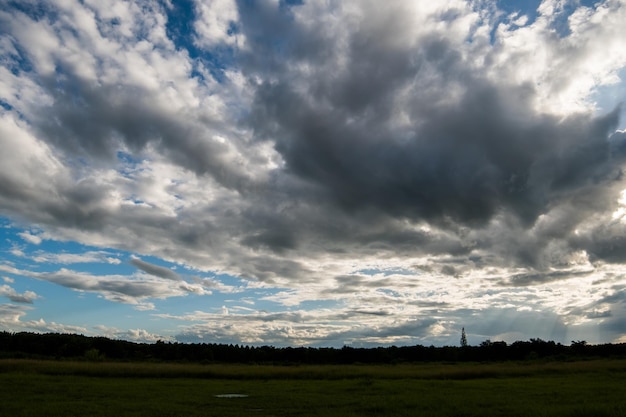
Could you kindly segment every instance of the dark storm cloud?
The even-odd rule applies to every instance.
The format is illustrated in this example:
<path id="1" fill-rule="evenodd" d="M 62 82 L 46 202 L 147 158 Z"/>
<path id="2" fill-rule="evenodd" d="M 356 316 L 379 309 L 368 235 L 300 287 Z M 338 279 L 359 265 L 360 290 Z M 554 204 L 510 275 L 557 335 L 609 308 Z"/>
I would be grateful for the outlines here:
<path id="1" fill-rule="evenodd" d="M 537 104 L 546 92 L 537 80 L 551 82 L 562 75 L 546 70 L 521 82 L 505 71 L 508 45 L 494 33 L 481 50 L 477 29 L 496 30 L 485 22 L 458 24 L 475 12 L 467 4 L 411 10 L 410 2 L 350 2 L 296 5 L 266 1 L 238 1 L 230 30 L 245 41 L 229 50 L 229 68 L 220 68 L 219 84 L 207 69 L 221 66 L 200 41 L 190 53 L 178 32 L 175 48 L 166 38 L 166 8 L 145 1 L 126 34 L 83 2 L 73 8 L 93 12 L 96 36 L 72 22 L 70 9 L 50 5 L 56 11 L 38 22 L 55 47 L 21 33 L 19 24 L 33 22 L 16 10 L 2 14 L 2 24 L 10 29 L 17 55 L 6 54 L 18 78 L 37 86 L 44 100 L 29 102 L 11 96 L 38 145 L 67 168 L 58 178 L 26 165 L 19 172 L 29 172 L 25 181 L 0 180 L 0 208 L 64 232 L 64 238 L 83 239 L 86 234 L 95 242 L 266 282 L 311 282 L 338 276 L 330 290 L 345 294 L 392 285 L 395 279 L 373 280 L 345 266 L 350 259 L 413 260 L 423 272 L 451 280 L 488 267 L 523 267 L 528 271 L 500 281 L 500 285 L 527 286 L 571 277 L 565 270 L 574 251 L 585 251 L 594 261 L 623 262 L 625 230 L 618 225 L 578 227 L 596 213 L 612 211 L 626 149 L 624 131 L 610 135 L 618 122 L 619 109 L 599 117 L 584 111 L 555 115 Z M 559 62 L 582 60 L 582 52 L 569 48 L 531 27 L 538 48 L 554 44 L 560 52 L 541 50 Z M 141 270 L 162 278 L 178 280 L 178 275 L 137 259 L 130 262 Z M 158 163 L 183 169 L 152 176 L 148 172 L 164 169 Z M 226 75 L 232 69 L 239 86 Z M 118 291 L 134 293 L 135 285 Z M 569 73 L 554 83 L 566 83 Z M 48 62 L 49 72 L 38 69 Z"/>
<path id="2" fill-rule="evenodd" d="M 281 188 L 276 188 L 275 184 L 269 185 L 266 194 L 250 200 L 250 205 L 242 212 L 245 222 L 239 226 L 245 233 L 241 243 L 259 252 L 270 250 L 278 255 L 287 257 L 303 253 L 313 257 L 323 254 L 331 254 L 335 256 L 349 256 L 357 252 L 364 255 L 372 255 L 386 251 L 406 254 L 445 253 L 456 256 L 468 255 L 471 249 L 454 233 L 439 233 L 435 230 L 415 228 L 407 228 L 407 224 L 401 219 L 397 219 L 373 209 L 365 209 L 355 212 L 346 212 L 329 200 L 326 191 L 306 184 L 295 186 L 286 181 Z"/>
<path id="3" fill-rule="evenodd" d="M 252 277 L 268 283 L 274 283 L 286 277 L 299 277 L 304 282 L 316 280 L 311 276 L 311 272 L 303 262 L 278 257 L 274 257 L 263 254 L 254 256 L 244 257 L 234 260 L 230 267 L 240 272 L 242 276 L 248 278 Z"/>
<path id="4" fill-rule="evenodd" d="M 582 247 L 571 235 L 590 215 L 612 206 L 626 149 L 618 133 L 609 138 L 619 120 L 620 108 L 599 117 L 582 111 L 564 116 L 542 111 L 536 105 L 540 85 L 490 76 L 484 67 L 471 66 L 465 44 L 455 43 L 449 35 L 434 29 L 405 42 L 397 29 L 410 26 L 400 2 L 382 11 L 364 2 L 359 16 L 347 18 L 344 26 L 319 30 L 327 21 L 306 25 L 293 18 L 299 6 L 275 8 L 264 2 L 240 3 L 241 31 L 250 46 L 238 56 L 255 94 L 248 120 L 257 140 L 272 140 L 285 163 L 267 186 L 269 192 L 246 211 L 246 234 L 239 242 L 257 251 L 268 250 L 284 255 L 316 249 L 311 253 L 375 253 L 375 248 L 405 254 L 442 254 L 480 259 L 480 265 L 470 261 L 471 266 L 517 266 L 544 271 L 553 266 L 566 267 L 573 251 L 597 245 L 593 239 Z M 516 278 L 519 286 L 568 277 L 533 272 Z M 393 221 L 429 222 L 432 232 L 420 232 Z M 433 269 L 452 277 L 461 275 L 465 269 L 447 265 Z M 297 201 L 289 210 L 266 211 L 278 201 Z M 448 23 L 464 16 L 458 11 L 437 17 Z M 610 248 L 587 251 L 609 259 Z"/>
<path id="5" fill-rule="evenodd" d="M 588 253 L 591 262 L 596 262 L 623 263 L 626 259 L 626 226 L 622 222 L 613 220 L 603 224 L 597 225 L 584 233 L 580 233 L 571 237 L 570 239 L 572 247 L 584 250 Z"/>
<path id="6" fill-rule="evenodd" d="M 338 205 L 348 210 L 374 207 L 393 216 L 439 221 L 448 218 L 467 224 L 484 223 L 503 208 L 512 212 L 529 225 L 552 204 L 592 183 L 600 183 L 615 177 L 617 171 L 610 158 L 607 136 L 617 122 L 618 111 L 597 119 L 582 115 L 564 120 L 532 112 L 520 97 L 527 93 L 519 88 L 499 88 L 482 80 L 470 79 L 463 99 L 450 105 L 430 109 L 426 121 L 413 124 L 409 133 L 388 129 L 391 115 L 374 109 L 387 107 L 381 94 L 355 100 L 373 109 L 365 118 L 360 109 L 352 107 L 350 94 L 337 98 L 327 95 L 316 97 L 309 82 L 303 81 L 310 94 L 296 92 L 304 86 L 285 83 L 269 83 L 258 87 L 253 113 L 255 126 L 261 133 L 270 127 L 277 140 L 276 149 L 284 156 L 288 172 L 319 184 Z M 397 84 L 409 83 L 419 70 L 417 64 L 411 71 L 394 79 Z M 403 111 L 423 114 L 424 104 L 417 99 Z M 376 87 L 364 81 L 356 90 L 369 90 Z M 333 91 L 340 91 L 345 80 L 339 79 Z M 384 56 L 366 58 L 378 62 L 385 62 Z M 518 120 L 519 113 L 529 115 L 523 120 Z M 358 61 L 351 61 L 356 67 L 349 74 L 357 71 Z M 361 66 L 358 71 L 369 71 Z"/>
<path id="7" fill-rule="evenodd" d="M 311 59 L 322 59 L 329 54 L 324 43 L 319 42 L 319 37 L 331 39 L 332 33 L 315 29 L 315 36 L 308 30 L 297 24 L 293 17 L 292 8 L 299 5 L 288 5 L 284 4 L 278 8 L 271 2 L 265 0 L 253 2 L 242 0 L 236 0 L 240 17 L 240 24 L 237 28 L 239 32 L 245 35 L 252 53 L 243 55 L 238 57 L 245 66 L 262 70 L 267 73 L 281 73 L 290 63 L 290 59 L 302 60 Z"/>
<path id="8" fill-rule="evenodd" d="M 277 253 L 283 253 L 289 250 L 296 249 L 298 241 L 294 227 L 293 211 L 288 207 L 277 207 L 274 205 L 266 204 L 266 201 L 259 201 L 259 205 L 254 205 L 247 210 L 245 214 L 245 218 L 247 222 L 246 233 L 241 239 L 241 243 L 246 246 L 255 249 L 266 250 L 268 249 Z M 285 195 L 274 196 L 279 204 L 285 203 Z"/>

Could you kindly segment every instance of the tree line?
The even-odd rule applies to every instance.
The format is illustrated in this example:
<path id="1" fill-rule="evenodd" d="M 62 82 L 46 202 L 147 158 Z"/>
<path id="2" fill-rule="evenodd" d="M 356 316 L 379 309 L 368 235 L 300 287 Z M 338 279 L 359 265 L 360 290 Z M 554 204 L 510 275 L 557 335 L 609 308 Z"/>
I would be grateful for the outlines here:
<path id="1" fill-rule="evenodd" d="M 373 364 L 415 362 L 514 361 L 537 359 L 568 360 L 579 358 L 626 357 L 626 344 L 606 344 L 592 345 L 582 341 L 574 341 L 569 345 L 536 339 L 508 344 L 502 341 L 491 342 L 487 340 L 476 346 L 469 345 L 436 347 L 419 345 L 360 348 L 345 346 L 341 348 L 321 347 L 290 347 L 256 346 L 233 344 L 165 342 L 142 343 L 73 334 L 49 333 L 42 334 L 25 332 L 13 333 L 0 331 L 0 358 L 79 359 L 93 361 L 103 360 L 218 363 L 335 364 L 347 364 L 356 363 Z"/>

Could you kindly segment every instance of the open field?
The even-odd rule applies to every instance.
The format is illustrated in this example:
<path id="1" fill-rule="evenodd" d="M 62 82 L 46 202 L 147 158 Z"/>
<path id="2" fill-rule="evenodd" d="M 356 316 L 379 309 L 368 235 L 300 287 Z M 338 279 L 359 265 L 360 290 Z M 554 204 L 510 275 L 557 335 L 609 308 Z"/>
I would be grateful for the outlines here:
<path id="1" fill-rule="evenodd" d="M 597 417 L 626 415 L 626 360 L 604 360 L 544 363 L 533 362 L 486 364 L 416 364 L 365 366 L 360 365 L 326 366 L 213 365 L 42 361 L 22 360 L 0 360 L 0 416 L 17 416 L 259 416 L 532 416 Z M 224 398 L 219 394 L 242 394 L 246 397 Z"/>

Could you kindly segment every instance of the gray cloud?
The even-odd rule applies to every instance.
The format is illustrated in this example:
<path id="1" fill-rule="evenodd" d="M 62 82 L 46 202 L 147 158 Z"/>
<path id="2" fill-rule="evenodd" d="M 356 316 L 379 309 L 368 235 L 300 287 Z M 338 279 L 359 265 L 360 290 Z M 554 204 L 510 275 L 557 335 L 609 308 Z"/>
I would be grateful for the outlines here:
<path id="1" fill-rule="evenodd" d="M 185 342 L 196 342 L 208 339 L 225 343 L 231 343 L 241 339 L 241 330 L 245 329 L 245 342 L 253 344 L 271 344 L 281 346 L 295 345 L 330 346 L 341 346 L 347 344 L 358 346 L 375 346 L 387 343 L 391 340 L 405 344 L 414 343 L 429 334 L 429 328 L 437 321 L 429 318 L 421 320 L 398 318 L 390 325 L 369 327 L 356 320 L 354 312 L 344 312 L 350 316 L 351 322 L 346 322 L 342 312 L 334 313 L 326 313 L 319 316 L 306 312 L 299 311 L 278 313 L 258 313 L 234 315 L 224 315 L 200 313 L 186 317 L 172 317 L 177 319 L 195 321 L 199 320 L 203 323 L 184 326 L 184 330 L 176 336 L 177 340 Z M 386 314 L 377 314 L 358 312 L 357 316 L 386 318 Z M 293 337 L 296 330 L 298 336 Z M 336 323 L 339 318 L 342 323 Z M 327 324 L 332 321 L 336 324 Z"/>
<path id="2" fill-rule="evenodd" d="M 583 249 L 589 254 L 591 261 L 596 262 L 622 263 L 626 260 L 626 256 L 623 251 L 626 251 L 626 237 L 624 234 L 626 231 L 624 223 L 612 220 L 606 223 L 597 225 L 584 233 L 580 233 L 571 237 L 572 246 Z"/>
<path id="3" fill-rule="evenodd" d="M 117 339 L 128 340 L 140 343 L 154 343 L 159 340 L 166 341 L 170 338 L 151 333 L 143 329 L 134 329 L 122 330 L 101 325 L 98 325 L 93 327 L 98 333 L 110 338 Z"/>
<path id="4" fill-rule="evenodd" d="M 485 223 L 503 208 L 515 214 L 526 224 L 532 224 L 541 213 L 592 183 L 602 183 L 615 177 L 619 169 L 610 155 L 607 138 L 618 122 L 618 111 L 596 118 L 582 114 L 563 119 L 536 112 L 531 106 L 533 87 L 511 85 L 504 81 L 498 84 L 469 69 L 454 46 L 442 40 L 425 40 L 415 48 L 409 46 L 389 50 L 377 44 L 377 38 L 356 32 L 349 37 L 347 51 L 341 51 L 349 56 L 346 69 L 329 79 L 327 66 L 315 62 L 316 56 L 307 61 L 311 68 L 305 78 L 287 68 L 274 81 L 261 84 L 256 90 L 251 122 L 257 133 L 277 138 L 276 147 L 286 161 L 286 172 L 318 184 L 337 205 L 346 210 L 357 211 L 373 207 L 389 215 L 440 222 L 446 219 L 468 224 Z M 465 79 L 460 99 L 450 102 L 437 103 L 448 94 L 448 80 Z M 425 94 L 415 84 L 415 76 L 426 68 L 437 75 Z M 411 97 L 395 108 L 388 98 L 410 90 Z M 410 121 L 401 128 L 393 126 L 396 112 L 406 113 Z M 395 71 L 394 61 L 406 61 L 413 55 L 414 62 L 404 62 L 402 71 Z M 336 44 L 329 41 L 323 44 L 330 50 L 338 49 Z M 329 83 L 328 88 L 319 90 L 319 83 Z"/>
<path id="5" fill-rule="evenodd" d="M 510 276 L 502 285 L 522 286 L 546 283 L 559 280 L 588 276 L 593 272 L 591 271 L 579 271 L 565 270 L 563 271 L 555 271 L 548 273 L 524 273 Z"/>
<path id="6" fill-rule="evenodd" d="M 86 291 L 102 291 L 129 297 L 154 297 L 159 296 L 160 292 L 158 288 L 153 283 L 145 281 L 130 281 L 121 277 L 99 277 L 63 269 L 57 272 L 33 274 L 37 278 L 56 283 L 69 288 Z"/>
<path id="7" fill-rule="evenodd" d="M 154 147 L 170 160 L 200 175 L 209 175 L 226 187 L 238 188 L 250 181 L 249 175 L 232 160 L 238 151 L 245 152 L 232 121 L 226 113 L 208 113 L 198 109 L 182 108 L 200 97 L 175 97 L 178 108 L 161 94 L 167 89 L 172 94 L 181 93 L 180 89 L 192 87 L 211 95 L 209 84 L 214 82 L 210 74 L 193 73 L 194 66 L 188 55 L 176 50 L 169 41 L 158 38 L 165 11 L 155 3 L 146 2 L 143 9 L 132 10 L 131 15 L 120 15 L 117 20 L 130 20 L 131 36 L 121 36 L 113 30 L 94 34 L 85 26 L 73 26 L 69 23 L 84 6 L 74 10 L 49 4 L 41 8 L 46 17 L 40 20 L 32 14 L 14 10 L 0 14 L 1 21 L 13 34 L 12 42 L 19 46 L 18 54 L 7 57 L 22 77 L 36 76 L 39 81 L 39 94 L 45 98 L 38 103 L 22 109 L 39 137 L 68 155 L 98 165 L 115 163 L 118 152 L 125 149 L 141 158 L 147 147 Z M 112 12 L 94 9 L 80 16 L 97 26 L 108 27 L 111 23 L 103 16 Z M 142 49 L 141 39 L 146 36 L 153 45 L 151 54 Z M 33 41 L 41 41 L 41 37 L 47 37 L 50 43 L 40 48 Z M 79 66 L 73 48 L 77 48 L 84 60 Z M 46 66 L 52 66 L 52 71 L 41 71 Z M 195 112 L 195 115 L 182 115 L 184 111 Z M 123 54 L 110 53 L 114 47 Z M 228 144 L 218 136 L 228 136 Z M 85 190 L 75 198 L 85 198 Z M 56 43 L 57 48 L 45 49 Z M 99 189 L 88 188 L 95 194 Z"/>
<path id="8" fill-rule="evenodd" d="M 23 316 L 26 315 L 30 307 L 21 305 L 9 304 L 0 304 L 0 323 L 6 325 L 10 325 L 14 323 L 18 323 Z"/>
<path id="9" fill-rule="evenodd" d="M 34 320 L 21 320 L 33 308 L 29 306 L 10 304 L 0 304 L 0 324 L 3 328 L 12 329 L 15 331 L 42 332 L 70 333 L 85 334 L 89 332 L 82 326 L 65 325 L 54 322 L 48 322 L 42 319 Z"/>
<path id="10" fill-rule="evenodd" d="M 133 279 L 126 276 L 116 275 L 100 276 L 64 269 L 54 272 L 38 272 L 22 271 L 18 272 L 23 275 L 57 284 L 75 290 L 102 294 L 106 298 L 112 301 L 134 305 L 140 309 L 152 309 L 153 305 L 145 300 L 150 299 L 184 295 L 191 291 L 189 286 L 169 285 L 168 281 L 162 282 Z"/>
<path id="11" fill-rule="evenodd" d="M 235 88 L 234 78 L 212 85 L 211 76 L 161 37 L 153 39 L 154 55 L 146 56 L 134 36 L 119 37 L 113 30 L 96 36 L 81 29 L 70 35 L 77 48 L 102 63 L 88 65 L 98 76 L 75 64 L 62 36 L 69 22 L 51 17 L 38 27 L 62 47 L 44 52 L 24 44 L 28 34 L 19 26 L 34 27 L 33 18 L 20 12 L 2 15 L 32 69 L 19 68 L 20 79 L 32 79 L 49 60 L 56 63 L 53 73 L 40 76 L 39 92 L 48 98 L 35 105 L 17 102 L 29 122 L 29 133 L 67 159 L 84 158 L 97 169 L 119 168 L 120 177 L 104 181 L 101 176 L 70 165 L 65 173 L 50 176 L 56 193 L 27 189 L 22 181 L 2 181 L 5 208 L 71 235 L 73 230 L 98 232 L 115 246 L 132 250 L 142 246 L 143 235 L 160 244 L 149 250 L 168 259 L 186 258 L 190 263 L 202 261 L 206 251 L 235 274 L 267 280 L 277 276 L 303 279 L 311 271 L 300 259 L 326 256 L 360 256 L 387 251 L 405 255 L 446 255 L 480 259 L 484 267 L 490 263 L 541 270 L 550 267 L 558 257 L 565 263 L 570 253 L 585 246 L 593 256 L 618 261 L 596 237 L 586 242 L 571 236 L 578 225 L 612 200 L 623 160 L 623 132 L 610 135 L 618 120 L 618 110 L 601 117 L 585 111 L 559 116 L 536 108 L 540 86 L 490 75 L 490 54 L 481 67 L 471 61 L 485 51 L 459 40 L 477 33 L 458 33 L 457 25 L 469 10 L 434 15 L 449 31 L 428 26 L 413 34 L 405 4 L 395 3 L 383 12 L 369 9 L 374 5 L 364 2 L 355 16 L 340 7 L 335 11 L 347 21 L 324 32 L 311 25 L 305 6 L 279 7 L 263 3 L 238 3 L 238 32 L 248 45 L 236 54 L 250 102 L 226 98 Z M 110 203 L 123 191 L 125 200 L 150 200 L 135 188 L 154 155 L 195 175 L 218 198 L 193 204 L 203 187 L 182 189 L 180 179 L 165 191 L 186 206 L 174 216 L 151 203 L 121 206 Z M 152 7 L 139 30 L 156 31 L 166 10 Z M 128 62 L 100 50 L 109 41 L 128 53 Z M 215 111 L 189 104 L 215 91 Z M 134 78 L 132 61 L 148 75 L 144 83 Z M 168 106 L 162 94 L 170 86 L 176 99 Z M 442 265 L 435 269 L 455 277 L 450 266 Z M 243 121 L 251 129 L 232 127 Z M 104 25 L 99 11 L 93 18 Z M 270 159 L 279 165 L 268 169 Z"/>
<path id="12" fill-rule="evenodd" d="M 171 280 L 178 281 L 182 279 L 177 273 L 168 268 L 152 264 L 144 261 L 138 258 L 131 258 L 130 263 L 139 269 L 149 274 L 162 278 Z"/>
<path id="13" fill-rule="evenodd" d="M 417 42 L 396 42 L 398 25 L 405 19 L 400 5 L 382 13 L 369 13 L 365 4 L 361 25 L 336 30 L 334 37 L 308 27 L 297 27 L 289 16 L 293 9 L 265 13 L 260 21 L 248 22 L 257 11 L 256 6 L 241 6 L 242 30 L 251 39 L 253 55 L 244 57 L 245 71 L 263 82 L 257 83 L 249 120 L 258 138 L 271 138 L 286 164 L 273 185 L 295 184 L 297 180 L 313 186 L 306 195 L 283 188 L 271 194 L 271 201 L 299 201 L 290 213 L 264 213 L 263 222 L 253 223 L 272 225 L 271 231 L 260 231 L 242 240 L 246 244 L 279 252 L 308 249 L 307 239 L 323 240 L 328 247 L 339 246 L 349 253 L 370 244 L 402 251 L 401 238 L 410 236 L 407 246 L 428 253 L 463 253 L 476 258 L 472 251 L 481 250 L 483 260 L 539 270 L 567 261 L 578 248 L 569 238 L 576 228 L 591 215 L 615 206 L 615 190 L 619 180 L 624 154 L 618 134 L 610 135 L 619 121 L 619 108 L 601 117 L 587 112 L 576 112 L 564 117 L 537 109 L 535 103 L 540 93 L 537 86 L 489 76 L 484 67 L 472 67 L 462 46 L 435 32 L 421 36 Z M 421 236 L 404 228 L 391 229 L 392 219 L 430 223 L 431 233 Z M 256 51 L 268 49 L 280 37 L 280 51 L 261 55 L 265 58 L 258 61 Z M 460 12 L 445 19 L 451 23 L 464 15 Z M 383 225 L 381 235 L 374 232 L 375 225 Z M 436 229 L 452 231 L 447 237 Z M 268 19 L 276 24 L 264 25 L 262 19 Z M 448 244 L 437 245 L 444 236 Z"/>
<path id="14" fill-rule="evenodd" d="M 18 303 L 33 304 L 34 300 L 40 298 L 37 294 L 31 291 L 27 291 L 23 293 L 19 293 L 13 288 L 7 285 L 2 285 L 0 288 L 0 296 L 4 296 L 8 298 L 12 301 Z"/>
<path id="15" fill-rule="evenodd" d="M 288 290 L 317 285 L 310 298 L 369 296 L 378 289 L 401 287 L 408 292 L 425 294 L 421 300 L 410 299 L 411 305 L 450 311 L 450 300 L 431 300 L 424 286 L 465 285 L 490 277 L 497 291 L 559 282 L 624 262 L 626 231 L 619 213 L 626 139 L 619 127 L 619 108 L 600 115 L 590 104 L 595 87 L 609 86 L 624 65 L 623 2 L 601 3 L 579 13 L 596 14 L 601 23 L 540 14 L 521 31 L 498 13 L 494 5 L 479 11 L 469 3 L 426 3 L 417 10 L 412 2 L 392 1 L 383 9 L 375 2 L 304 3 L 300 5 L 262 1 L 221 4 L 228 13 L 212 22 L 210 4 L 195 13 L 207 21 L 190 22 L 196 33 L 168 38 L 167 9 L 160 2 L 142 1 L 141 6 L 106 10 L 94 3 L 48 2 L 37 11 L 28 7 L 0 11 L 0 63 L 0 145 L 0 212 L 25 223 L 36 223 L 48 240 L 60 239 L 125 250 Z M 29 275 L 81 291 L 93 291 L 115 301 L 131 302 L 201 291 L 201 285 L 183 283 L 174 271 L 133 258 L 131 265 L 166 282 L 123 276 L 96 277 L 71 271 Z M 391 310 L 352 306 L 348 315 L 387 317 Z M 368 275 L 367 269 L 374 271 L 397 268 L 420 271 L 409 277 Z M 569 29 L 553 33 L 556 20 Z M 336 338 L 355 336 L 335 328 Z M 303 335 L 315 328 L 302 326 Z M 275 340 L 285 340 L 287 329 Z"/>

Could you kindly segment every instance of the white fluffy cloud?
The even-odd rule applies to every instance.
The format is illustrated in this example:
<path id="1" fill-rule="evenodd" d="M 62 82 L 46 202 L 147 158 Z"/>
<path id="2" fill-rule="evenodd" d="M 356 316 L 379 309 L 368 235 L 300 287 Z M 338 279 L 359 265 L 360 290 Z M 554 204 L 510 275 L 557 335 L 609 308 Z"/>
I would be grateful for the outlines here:
<path id="1" fill-rule="evenodd" d="M 239 46 L 243 46 L 244 41 L 237 34 L 237 25 L 239 22 L 239 15 L 236 2 L 235 0 L 222 0 L 207 2 L 196 0 L 194 6 L 196 10 L 197 18 L 194 23 L 194 28 L 197 35 L 198 35 L 197 42 L 200 46 L 210 48 L 224 44 L 230 46 L 234 45 Z"/>

